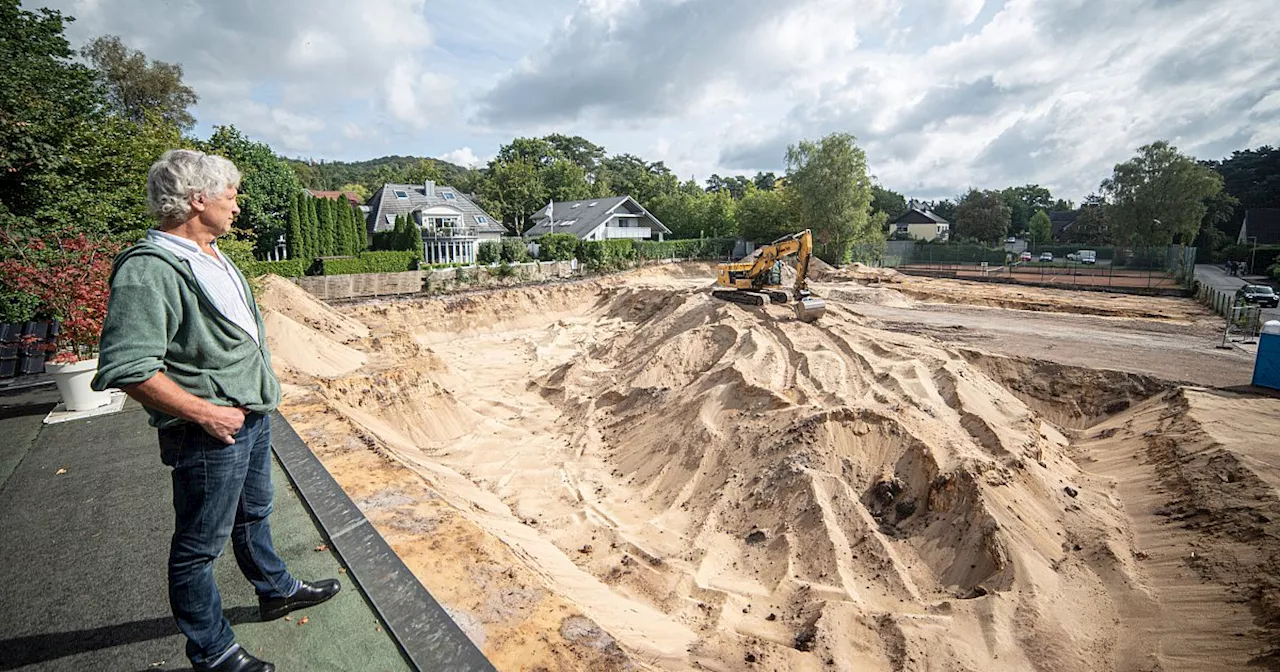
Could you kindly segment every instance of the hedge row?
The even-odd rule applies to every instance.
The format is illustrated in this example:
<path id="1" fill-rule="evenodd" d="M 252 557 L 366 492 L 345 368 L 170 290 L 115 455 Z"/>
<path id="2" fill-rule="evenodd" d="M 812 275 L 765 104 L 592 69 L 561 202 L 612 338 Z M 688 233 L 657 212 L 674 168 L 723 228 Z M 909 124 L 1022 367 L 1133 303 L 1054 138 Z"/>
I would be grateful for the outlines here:
<path id="1" fill-rule="evenodd" d="M 477 260 L 479 264 L 488 265 L 500 262 L 507 263 L 522 263 L 532 260 L 528 250 L 527 244 L 522 238 L 504 238 L 499 241 L 486 241 L 479 244 L 477 252 Z"/>
<path id="2" fill-rule="evenodd" d="M 664 241 L 660 242 L 639 240 L 632 242 L 639 258 L 648 260 L 677 258 L 684 259 L 706 259 L 721 260 L 731 255 L 736 241 L 731 238 L 705 238 Z"/>
<path id="3" fill-rule="evenodd" d="M 377 251 L 375 252 L 363 252 L 355 257 L 346 257 L 328 258 L 317 260 L 318 275 L 340 275 L 366 273 L 390 273 L 416 270 L 418 255 L 410 251 Z"/>
<path id="4" fill-rule="evenodd" d="M 308 264 L 303 260 L 295 259 L 280 261 L 260 261 L 244 262 L 239 265 L 240 269 L 249 278 L 272 274 L 284 277 L 303 277 L 308 269 Z"/>

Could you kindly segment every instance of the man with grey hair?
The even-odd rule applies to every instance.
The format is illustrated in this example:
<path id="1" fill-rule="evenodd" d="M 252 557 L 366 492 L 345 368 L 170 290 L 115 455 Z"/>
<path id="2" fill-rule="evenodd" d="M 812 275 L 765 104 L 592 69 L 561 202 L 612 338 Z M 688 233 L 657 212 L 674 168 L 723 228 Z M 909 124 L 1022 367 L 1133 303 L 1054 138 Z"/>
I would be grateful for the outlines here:
<path id="1" fill-rule="evenodd" d="M 336 579 L 310 583 L 294 579 L 274 549 L 268 522 L 273 500 L 269 415 L 281 399 L 280 385 L 272 370 L 263 321 L 243 274 L 217 249 L 216 238 L 229 232 L 239 209 L 236 198 L 241 175 L 229 159 L 189 150 L 171 150 L 150 168 L 146 186 L 147 204 L 161 223 L 115 260 L 94 389 L 119 388 L 148 409 L 151 424 L 158 428 L 162 463 L 171 467 L 175 524 L 168 563 L 169 599 L 178 627 L 188 638 L 187 653 L 196 671 L 272 671 L 275 667 L 254 657 L 236 644 L 213 577 L 213 563 L 230 537 L 238 567 L 256 589 L 263 621 L 330 599 L 341 587 Z"/>

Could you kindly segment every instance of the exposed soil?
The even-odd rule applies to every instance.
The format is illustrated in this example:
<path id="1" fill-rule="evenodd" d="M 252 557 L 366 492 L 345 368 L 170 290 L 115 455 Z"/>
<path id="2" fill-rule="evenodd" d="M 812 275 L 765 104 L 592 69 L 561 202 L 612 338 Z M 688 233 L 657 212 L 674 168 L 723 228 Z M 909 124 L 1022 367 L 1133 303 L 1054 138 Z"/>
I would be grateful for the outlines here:
<path id="1" fill-rule="evenodd" d="M 275 365 L 287 384 L 285 414 L 403 559 L 501 670 L 1237 670 L 1251 663 L 1275 670 L 1280 594 L 1276 593 L 1280 399 L 1175 384 L 1239 385 L 1247 381 L 1248 363 L 1230 352 L 1214 350 L 1207 318 L 1191 301 L 1077 295 L 1017 289 L 1038 312 L 921 303 L 932 282 L 938 295 L 1013 302 L 952 281 L 894 280 L 880 271 L 817 269 L 829 313 L 815 325 L 798 322 L 785 307 L 750 308 L 711 299 L 706 265 L 663 266 L 597 280 L 467 294 L 446 299 L 368 302 L 334 311 L 275 278 L 263 296 Z M 1046 313 L 1092 302 L 1114 311 L 1083 318 Z M 1072 333 L 1100 341 L 1088 361 Z M 1164 353 L 1189 359 L 1171 371 Z M 1109 356 L 1129 366 L 1098 365 Z M 1022 346 L 1043 343 L 1033 357 Z"/>

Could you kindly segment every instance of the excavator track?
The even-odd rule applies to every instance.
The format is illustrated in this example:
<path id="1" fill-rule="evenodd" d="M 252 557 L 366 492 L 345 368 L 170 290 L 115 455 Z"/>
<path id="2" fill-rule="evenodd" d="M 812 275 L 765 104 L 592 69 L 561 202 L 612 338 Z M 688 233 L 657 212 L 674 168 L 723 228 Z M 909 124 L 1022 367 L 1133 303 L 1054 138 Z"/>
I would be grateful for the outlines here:
<path id="1" fill-rule="evenodd" d="M 745 290 L 714 290 L 712 293 L 713 297 L 723 300 L 742 304 L 760 306 L 766 305 L 770 302 L 770 298 L 767 294 L 760 292 Z"/>
<path id="2" fill-rule="evenodd" d="M 763 290 L 770 298 L 772 304 L 787 304 L 790 300 L 790 296 L 786 291 L 772 290 Z"/>

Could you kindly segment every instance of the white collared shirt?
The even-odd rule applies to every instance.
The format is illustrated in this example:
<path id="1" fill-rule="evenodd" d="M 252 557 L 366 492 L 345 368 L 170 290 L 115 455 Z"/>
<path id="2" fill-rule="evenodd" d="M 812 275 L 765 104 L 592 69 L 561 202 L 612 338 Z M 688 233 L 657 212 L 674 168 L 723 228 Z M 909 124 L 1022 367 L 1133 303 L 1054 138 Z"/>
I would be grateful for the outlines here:
<path id="1" fill-rule="evenodd" d="M 246 297 L 247 290 L 233 265 L 217 248 L 216 241 L 210 243 L 217 257 L 204 253 L 194 241 L 152 229 L 146 233 L 147 240 L 163 247 L 188 263 L 198 282 L 217 310 L 225 317 L 240 327 L 257 343 L 261 343 L 257 323 Z"/>

